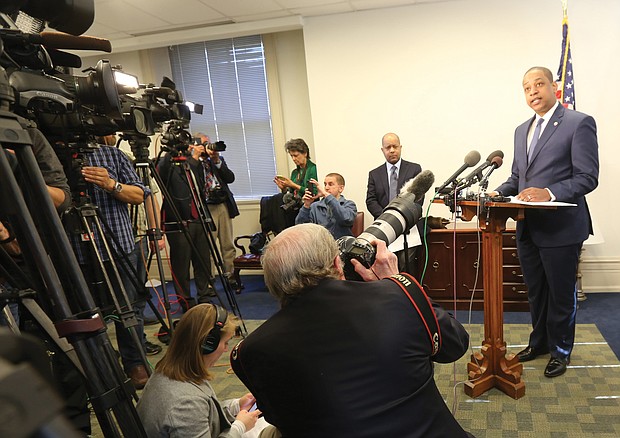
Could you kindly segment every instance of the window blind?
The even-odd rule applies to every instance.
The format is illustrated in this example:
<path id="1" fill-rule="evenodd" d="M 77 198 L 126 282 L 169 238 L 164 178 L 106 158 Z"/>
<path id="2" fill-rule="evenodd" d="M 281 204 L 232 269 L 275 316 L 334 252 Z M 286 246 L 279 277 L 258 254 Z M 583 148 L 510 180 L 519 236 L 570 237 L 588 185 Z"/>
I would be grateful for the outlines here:
<path id="1" fill-rule="evenodd" d="M 173 79 L 185 100 L 204 106 L 203 115 L 192 113 L 190 127 L 191 132 L 205 132 L 212 142 L 219 140 L 226 142 L 227 148 L 222 154 L 231 170 L 235 173 L 235 181 L 230 187 L 237 200 L 257 199 L 274 193 L 273 178 L 276 172 L 273 135 L 266 79 L 264 51 L 261 35 L 251 36 L 171 46 L 169 50 Z"/>

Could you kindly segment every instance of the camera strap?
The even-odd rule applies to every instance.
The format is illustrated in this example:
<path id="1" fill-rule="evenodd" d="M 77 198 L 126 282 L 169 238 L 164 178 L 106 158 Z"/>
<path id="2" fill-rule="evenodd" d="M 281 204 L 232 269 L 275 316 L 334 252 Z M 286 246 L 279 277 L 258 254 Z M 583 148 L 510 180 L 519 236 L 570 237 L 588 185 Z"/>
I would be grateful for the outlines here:
<path id="1" fill-rule="evenodd" d="M 441 347 L 441 334 L 436 315 L 433 309 L 431 301 L 416 279 L 409 274 L 405 273 L 399 273 L 388 278 L 398 285 L 405 294 L 416 310 L 421 318 L 430 340 L 432 352 L 432 356 L 436 355 L 439 351 Z"/>

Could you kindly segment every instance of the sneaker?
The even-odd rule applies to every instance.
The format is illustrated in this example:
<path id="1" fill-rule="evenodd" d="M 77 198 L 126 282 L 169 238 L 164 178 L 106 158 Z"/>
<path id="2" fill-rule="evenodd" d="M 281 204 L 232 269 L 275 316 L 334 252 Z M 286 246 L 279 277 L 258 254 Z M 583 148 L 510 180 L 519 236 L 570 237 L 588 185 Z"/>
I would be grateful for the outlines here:
<path id="1" fill-rule="evenodd" d="M 147 356 L 155 355 L 161 352 L 162 351 L 162 347 L 156 344 L 152 343 L 148 341 L 145 341 L 145 351 Z"/>

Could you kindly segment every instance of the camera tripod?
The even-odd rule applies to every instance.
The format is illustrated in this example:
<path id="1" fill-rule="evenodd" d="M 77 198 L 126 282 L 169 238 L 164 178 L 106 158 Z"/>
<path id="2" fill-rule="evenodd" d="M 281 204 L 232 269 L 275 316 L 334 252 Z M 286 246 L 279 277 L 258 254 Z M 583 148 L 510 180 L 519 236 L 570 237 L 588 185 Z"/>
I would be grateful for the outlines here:
<path id="1" fill-rule="evenodd" d="M 160 333 L 167 332 L 170 336 L 173 331 L 173 325 L 170 310 L 171 308 L 168 293 L 166 291 L 166 283 L 161 253 L 157 242 L 162 239 L 162 233 L 157 216 L 159 212 L 156 206 L 155 198 L 152 181 L 158 175 L 153 164 L 149 158 L 149 152 L 148 147 L 150 143 L 150 138 L 145 135 L 125 132 L 120 136 L 116 146 L 118 146 L 122 140 L 128 141 L 135 159 L 134 164 L 136 172 L 141 179 L 144 185 L 151 190 L 152 195 L 146 199 L 143 204 L 146 218 L 146 237 L 147 237 L 152 249 L 147 267 L 145 269 L 148 276 L 148 268 L 153 257 L 155 257 L 160 281 L 163 292 L 163 301 L 166 323 L 150 298 L 150 293 L 148 294 L 147 302 L 162 326 Z M 132 208 L 132 222 L 134 225 L 134 229 L 138 229 L 138 219 L 137 209 Z"/>
<path id="2" fill-rule="evenodd" d="M 7 326 L 13 333 L 17 335 L 21 334 L 19 327 L 12 314 L 9 308 L 9 303 L 20 303 L 25 308 L 44 331 L 51 341 L 55 344 L 66 354 L 69 359 L 81 374 L 85 375 L 84 371 L 73 346 L 65 339 L 59 337 L 53 323 L 46 313 L 39 305 L 35 299 L 37 295 L 36 291 L 32 288 L 29 280 L 21 268 L 9 254 L 0 246 L 0 276 L 5 282 L 14 288 L 10 291 L 0 287 L 0 304 Z"/>
<path id="3" fill-rule="evenodd" d="M 209 249 L 211 257 L 214 262 L 230 309 L 241 321 L 241 334 L 244 336 L 248 334 L 236 300 L 234 292 L 224 271 L 222 258 L 218 249 L 217 244 L 212 232 L 215 228 L 211 215 L 198 187 L 194 173 L 190 167 L 186 151 L 181 153 L 173 148 L 168 150 L 170 156 L 170 171 L 166 182 L 164 182 L 158 172 L 151 170 L 151 174 L 153 175 L 162 191 L 164 198 L 173 213 L 177 228 L 182 232 L 205 272 L 210 272 L 207 262 L 201 254 L 187 231 L 188 221 L 183 221 L 173 198 L 167 189 L 174 172 L 181 172 L 185 182 L 190 191 L 191 201 L 196 208 L 197 217 L 196 221 L 209 242 Z M 216 297 L 222 306 L 224 302 L 216 291 Z"/>
<path id="4" fill-rule="evenodd" d="M 73 206 L 63 215 L 68 234 L 73 242 L 85 275 L 92 285 L 92 290 L 101 309 L 107 304 L 111 304 L 114 316 L 118 318 L 117 333 L 120 348 L 132 342 L 149 376 L 151 372 L 142 344 L 142 332 L 137 332 L 141 328 L 134 305 L 128 294 L 127 287 L 133 288 L 137 293 L 138 283 L 135 267 L 128 254 L 124 251 L 118 238 L 108 225 L 104 216 L 100 214 L 100 208 L 92 202 L 86 190 L 86 184 L 80 172 L 82 165 L 88 165 L 85 155 L 95 155 L 96 149 L 84 147 L 81 142 L 69 147 L 69 151 L 78 151 L 71 154 L 70 161 L 65 167 L 71 189 Z M 126 209 L 126 205 L 118 206 L 114 205 L 114 208 Z M 131 236 L 132 252 L 136 250 L 133 245 L 133 236 Z M 119 266 L 123 271 L 125 277 L 121 277 Z M 106 303 L 107 299 L 111 299 L 111 303 Z M 109 211 L 111 220 L 113 212 Z"/>
<path id="5" fill-rule="evenodd" d="M 0 210 L 10 217 L 23 251 L 41 279 L 45 289 L 37 291 L 39 296 L 46 295 L 51 303 L 55 328 L 59 338 L 66 338 L 73 347 L 82 367 L 91 403 L 105 437 L 142 436 L 146 435 L 132 402 L 133 389 L 127 384 L 107 334 L 104 321 L 96 306 L 56 211 L 51 201 L 33 152 L 29 134 L 20 124 L 17 116 L 5 110 L 8 106 L 7 101 L 0 101 L 0 183 L 3 191 L 0 197 Z M 21 170 L 25 176 L 33 204 L 37 206 L 37 215 L 41 220 L 37 229 L 4 150 L 8 145 L 13 149 Z M 64 289 L 73 290 L 79 301 L 80 309 L 78 313 L 73 313 Z M 45 237 L 48 244 L 46 249 L 41 236 Z"/>

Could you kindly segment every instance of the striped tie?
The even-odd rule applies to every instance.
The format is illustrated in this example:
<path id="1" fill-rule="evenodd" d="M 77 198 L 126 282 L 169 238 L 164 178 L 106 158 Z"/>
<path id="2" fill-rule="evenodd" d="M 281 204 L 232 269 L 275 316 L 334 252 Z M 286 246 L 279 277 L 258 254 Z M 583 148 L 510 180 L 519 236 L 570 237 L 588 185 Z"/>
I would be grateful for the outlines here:
<path id="1" fill-rule="evenodd" d="M 398 181 L 397 167 L 396 166 L 392 166 L 390 175 L 389 192 L 389 200 L 391 201 L 397 195 Z"/>

